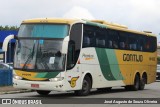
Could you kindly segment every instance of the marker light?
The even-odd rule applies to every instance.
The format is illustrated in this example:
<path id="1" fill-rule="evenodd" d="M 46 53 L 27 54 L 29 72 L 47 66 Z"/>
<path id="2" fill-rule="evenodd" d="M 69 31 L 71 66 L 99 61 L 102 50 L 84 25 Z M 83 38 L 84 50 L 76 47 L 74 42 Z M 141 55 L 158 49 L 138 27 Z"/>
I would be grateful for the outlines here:
<path id="1" fill-rule="evenodd" d="M 13 78 L 18 80 L 22 80 L 22 77 L 19 76 L 14 74 L 13 77 Z"/>
<path id="2" fill-rule="evenodd" d="M 64 78 L 65 77 L 57 77 L 55 78 L 50 78 L 49 80 L 52 82 L 62 81 Z"/>

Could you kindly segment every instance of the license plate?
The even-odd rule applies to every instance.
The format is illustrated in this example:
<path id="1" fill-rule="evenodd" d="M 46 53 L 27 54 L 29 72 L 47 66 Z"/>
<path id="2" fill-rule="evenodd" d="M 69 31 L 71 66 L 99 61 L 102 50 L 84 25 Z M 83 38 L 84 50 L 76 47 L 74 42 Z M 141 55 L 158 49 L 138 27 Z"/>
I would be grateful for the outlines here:
<path id="1" fill-rule="evenodd" d="M 39 88 L 39 84 L 31 84 L 31 87 L 34 88 Z"/>

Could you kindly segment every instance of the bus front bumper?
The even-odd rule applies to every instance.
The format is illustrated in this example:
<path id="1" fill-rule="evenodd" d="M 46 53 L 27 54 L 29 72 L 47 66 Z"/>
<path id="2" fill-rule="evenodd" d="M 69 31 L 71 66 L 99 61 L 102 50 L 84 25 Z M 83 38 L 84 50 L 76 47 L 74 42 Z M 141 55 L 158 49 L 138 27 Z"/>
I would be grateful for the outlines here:
<path id="1" fill-rule="evenodd" d="M 15 88 L 26 89 L 39 90 L 43 90 L 54 91 L 52 90 L 59 91 L 66 91 L 64 90 L 63 81 L 58 81 L 54 82 L 48 81 L 31 81 L 21 80 L 13 79 L 13 85 Z"/>

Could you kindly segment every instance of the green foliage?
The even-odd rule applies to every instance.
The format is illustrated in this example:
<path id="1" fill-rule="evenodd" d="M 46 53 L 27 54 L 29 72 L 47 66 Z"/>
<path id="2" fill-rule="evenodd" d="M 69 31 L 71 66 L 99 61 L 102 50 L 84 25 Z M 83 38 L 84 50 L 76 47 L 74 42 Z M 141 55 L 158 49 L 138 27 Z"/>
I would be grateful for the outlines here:
<path id="1" fill-rule="evenodd" d="M 0 31 L 5 30 L 18 30 L 20 28 L 16 26 L 11 26 L 5 25 L 7 26 L 0 26 Z"/>

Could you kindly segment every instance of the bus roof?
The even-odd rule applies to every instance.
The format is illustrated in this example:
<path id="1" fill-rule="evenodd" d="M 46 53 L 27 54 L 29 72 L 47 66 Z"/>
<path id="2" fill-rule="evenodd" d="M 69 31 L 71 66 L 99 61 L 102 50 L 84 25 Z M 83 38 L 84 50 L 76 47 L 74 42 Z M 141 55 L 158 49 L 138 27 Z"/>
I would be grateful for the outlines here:
<path id="1" fill-rule="evenodd" d="M 25 20 L 21 23 L 23 24 L 24 23 L 59 23 L 72 24 L 77 22 L 77 23 L 81 22 L 82 23 L 89 23 L 95 26 L 104 27 L 117 30 L 128 32 L 139 34 L 150 36 L 154 36 L 156 35 L 152 34 L 152 32 L 147 31 L 141 32 L 143 31 L 139 31 L 128 29 L 128 28 L 127 26 L 118 24 L 117 23 L 113 23 L 102 20 L 88 20 L 74 19 L 58 18 L 38 18 L 36 19 L 31 19 Z"/>
<path id="2" fill-rule="evenodd" d="M 115 23 L 108 22 L 103 20 L 91 20 L 91 22 L 99 23 L 106 26 L 108 28 L 117 30 L 122 31 L 134 33 L 139 34 L 150 36 L 154 36 L 156 35 L 152 34 L 153 33 L 149 31 L 145 31 L 141 32 L 143 31 L 139 31 L 128 29 L 128 27 L 127 26 Z"/>
<path id="3" fill-rule="evenodd" d="M 60 23 L 71 24 L 77 21 L 81 21 L 76 19 L 71 19 L 57 18 L 34 18 L 36 19 L 31 19 L 25 20 L 21 23 L 23 24 L 24 23 Z"/>

